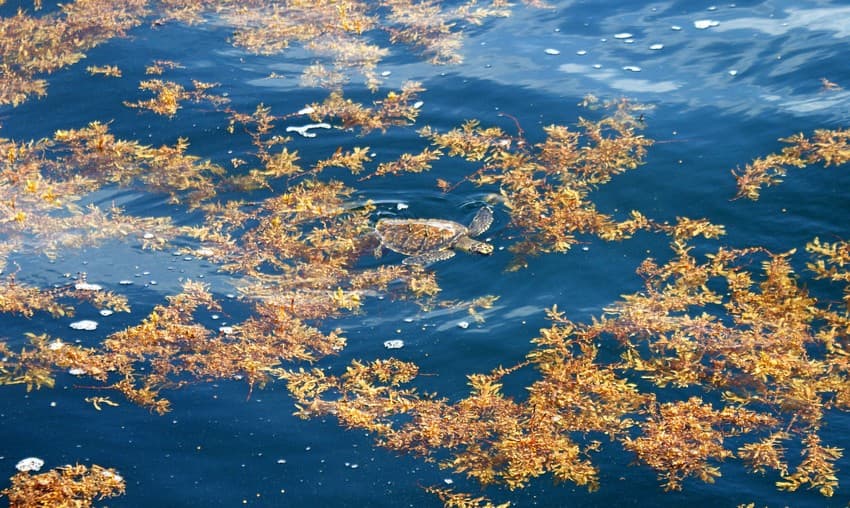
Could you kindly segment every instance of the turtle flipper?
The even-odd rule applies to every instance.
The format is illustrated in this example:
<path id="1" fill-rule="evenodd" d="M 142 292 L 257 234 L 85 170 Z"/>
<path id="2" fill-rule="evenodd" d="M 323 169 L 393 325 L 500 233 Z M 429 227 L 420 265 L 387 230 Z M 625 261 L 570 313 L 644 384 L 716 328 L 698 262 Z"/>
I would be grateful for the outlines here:
<path id="1" fill-rule="evenodd" d="M 468 232 L 469 236 L 478 236 L 487 230 L 493 222 L 493 214 L 492 210 L 489 206 L 481 207 L 473 219 L 468 228 Z"/>
<path id="2" fill-rule="evenodd" d="M 405 265 L 419 265 L 424 266 L 451 258 L 456 254 L 452 249 L 443 249 L 439 250 L 429 251 L 417 256 L 406 257 L 402 262 Z"/>

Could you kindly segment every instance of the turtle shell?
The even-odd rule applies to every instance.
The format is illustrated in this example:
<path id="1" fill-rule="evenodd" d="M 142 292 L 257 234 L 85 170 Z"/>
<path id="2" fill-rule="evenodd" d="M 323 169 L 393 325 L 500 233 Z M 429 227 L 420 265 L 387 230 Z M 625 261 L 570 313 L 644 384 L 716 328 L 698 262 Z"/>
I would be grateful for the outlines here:
<path id="1" fill-rule="evenodd" d="M 468 234 L 468 230 L 465 226 L 452 221 L 433 219 L 381 219 L 375 227 L 384 247 L 405 255 L 414 256 L 437 250 L 449 249 L 454 246 L 459 238 Z"/>

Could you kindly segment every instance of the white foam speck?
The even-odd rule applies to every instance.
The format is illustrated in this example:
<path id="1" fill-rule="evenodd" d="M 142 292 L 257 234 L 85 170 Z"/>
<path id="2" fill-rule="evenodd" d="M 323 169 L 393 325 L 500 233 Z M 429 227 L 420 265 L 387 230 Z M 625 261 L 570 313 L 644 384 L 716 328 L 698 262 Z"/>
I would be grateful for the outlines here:
<path id="1" fill-rule="evenodd" d="M 648 48 L 651 50 L 660 50 L 664 48 L 664 45 L 659 43 L 655 44 L 653 44 Z"/>
<path id="2" fill-rule="evenodd" d="M 728 74 L 731 76 L 736 76 L 738 72 L 738 71 L 734 69 L 730 70 L 729 69 Z"/>
<path id="3" fill-rule="evenodd" d="M 297 115 L 308 115 L 314 112 L 315 111 L 313 107 L 308 106 L 304 108 L 303 108 L 297 112 Z"/>
<path id="4" fill-rule="evenodd" d="M 465 321 L 461 321 L 457 323 L 457 326 L 462 329 L 467 329 L 469 326 L 469 322 Z"/>
<path id="5" fill-rule="evenodd" d="M 48 344 L 47 348 L 51 350 L 54 351 L 61 349 L 64 345 L 64 343 L 60 340 L 58 339 Z"/>
<path id="6" fill-rule="evenodd" d="M 578 50 L 576 53 L 577 55 L 582 56 L 587 54 L 587 51 L 585 50 Z"/>
<path id="7" fill-rule="evenodd" d="M 72 368 L 70 369 L 69 369 L 68 373 L 72 375 L 77 376 L 85 375 L 86 373 L 85 369 L 79 368 Z"/>
<path id="8" fill-rule="evenodd" d="M 396 206 L 397 210 L 404 210 L 409 208 L 409 205 L 405 203 L 397 203 Z"/>
<path id="9" fill-rule="evenodd" d="M 629 39 L 633 37 L 633 34 L 625 32 L 621 33 L 618 33 L 614 35 L 615 40 L 616 39 Z"/>
<path id="10" fill-rule="evenodd" d="M 224 333 L 222 334 L 228 335 L 233 334 L 234 330 L 233 327 L 229 326 L 221 326 L 223 327 L 219 327 L 219 332 Z"/>
<path id="11" fill-rule="evenodd" d="M 112 310 L 108 309 L 103 309 L 99 311 L 100 315 L 105 317 L 108 316 L 112 315 L 114 313 Z"/>
<path id="12" fill-rule="evenodd" d="M 552 48 L 547 48 L 543 51 L 547 54 L 550 55 L 559 55 L 560 53 L 560 51 L 556 49 Z"/>
<path id="13" fill-rule="evenodd" d="M 413 108 L 416 109 L 420 109 L 424 104 L 424 102 L 422 101 L 417 101 L 413 104 Z"/>
<path id="14" fill-rule="evenodd" d="M 35 457 L 29 457 L 19 461 L 15 466 L 17 470 L 22 472 L 39 471 L 44 464 L 44 462 L 42 459 Z"/>
<path id="15" fill-rule="evenodd" d="M 706 29 L 711 27 L 715 27 L 719 25 L 718 21 L 706 19 L 697 20 L 693 23 L 695 28 L 700 29 Z"/>
<path id="16" fill-rule="evenodd" d="M 676 31 L 681 31 L 682 29 L 682 27 L 678 25 L 673 25 L 672 27 L 671 25 L 671 30 Z"/>
<path id="17" fill-rule="evenodd" d="M 92 291 L 98 291 L 102 290 L 102 286 L 98 284 L 95 284 L 83 282 L 75 283 L 75 290 Z"/>
<path id="18" fill-rule="evenodd" d="M 145 233 L 143 236 L 144 239 L 152 239 L 156 236 L 151 233 Z"/>
<path id="19" fill-rule="evenodd" d="M 640 72 L 642 69 L 640 67 L 636 66 L 624 66 L 623 69 L 624 70 L 631 72 Z"/>
<path id="20" fill-rule="evenodd" d="M 323 122 L 323 123 L 308 124 L 303 126 L 289 126 L 286 128 L 286 132 L 296 132 L 302 136 L 308 138 L 312 138 L 316 137 L 316 133 L 310 132 L 311 129 L 315 129 L 319 128 L 324 129 L 330 129 L 331 125 Z"/>
<path id="21" fill-rule="evenodd" d="M 102 470 L 101 473 L 104 476 L 113 478 L 118 481 L 123 481 L 123 477 L 120 475 L 107 470 Z"/>
<path id="22" fill-rule="evenodd" d="M 403 347 L 405 343 L 401 340 L 388 340 L 383 343 L 383 344 L 385 348 L 390 349 L 399 349 Z"/>
<path id="23" fill-rule="evenodd" d="M 382 77 L 387 77 L 391 75 L 391 71 L 387 70 L 388 71 L 382 71 L 381 74 Z"/>
<path id="24" fill-rule="evenodd" d="M 82 320 L 70 324 L 69 326 L 73 329 L 77 330 L 81 330 L 92 331 L 96 329 L 98 325 L 97 321 L 89 320 Z"/>

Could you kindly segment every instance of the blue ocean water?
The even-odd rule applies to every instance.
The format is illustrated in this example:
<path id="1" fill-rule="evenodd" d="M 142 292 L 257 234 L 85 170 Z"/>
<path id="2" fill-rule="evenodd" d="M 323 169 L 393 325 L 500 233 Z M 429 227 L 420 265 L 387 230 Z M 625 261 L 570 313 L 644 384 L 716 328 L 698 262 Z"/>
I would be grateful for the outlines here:
<path id="1" fill-rule="evenodd" d="M 619 176 L 592 193 L 598 209 L 624 219 L 633 208 L 660 222 L 681 216 L 705 218 L 726 226 L 727 236 L 699 247 L 762 245 L 776 253 L 802 247 L 815 236 L 829 241 L 850 236 L 847 168 L 792 170 L 782 184 L 764 191 L 759 201 L 733 200 L 736 190 L 731 170 L 783 146 L 777 139 L 799 132 L 845 126 L 850 106 L 850 92 L 824 89 L 822 79 L 850 88 L 846 49 L 850 33 L 850 6 L 840 1 L 746 1 L 734 3 L 641 1 L 586 2 L 563 0 L 546 9 L 515 5 L 511 16 L 464 27 L 463 64 L 432 66 L 410 47 L 395 45 L 377 70 L 390 72 L 376 95 L 355 78 L 344 88 L 347 97 L 367 103 L 412 79 L 426 87 L 418 123 L 445 131 L 473 118 L 509 131 L 517 127 L 504 113 L 516 118 L 531 143 L 542 141 L 546 124 L 575 125 L 579 117 L 594 114 L 579 105 L 588 93 L 607 100 L 622 97 L 652 106 L 645 114 L 645 136 L 655 140 L 643 167 Z M 479 486 L 432 463 L 378 449 L 370 435 L 341 428 L 333 418 L 304 421 L 293 416 L 294 405 L 281 382 L 249 394 L 244 381 L 193 385 L 167 393 L 174 410 L 162 417 L 124 401 L 97 413 L 83 398 L 99 392 L 79 387 L 75 377 L 59 373 L 56 388 L 27 392 L 21 385 L 0 388 L 0 468 L 10 477 L 19 458 L 38 455 L 49 467 L 76 462 L 114 467 L 127 479 L 127 494 L 101 503 L 117 507 L 272 506 L 385 507 L 441 505 L 421 487 L 447 483 L 474 494 Z M 506 273 L 512 231 L 506 211 L 496 209 L 496 221 L 486 235 L 497 248 L 489 258 L 464 255 L 433 265 L 446 299 L 467 299 L 490 294 L 500 296 L 484 323 L 458 327 L 468 316 L 465 309 L 424 312 L 412 302 L 369 299 L 361 313 L 320 324 L 323 329 L 343 328 L 349 347 L 318 365 L 339 370 L 353 359 L 399 358 L 416 362 L 424 373 L 417 385 L 453 400 L 467 394 L 466 375 L 521 361 L 538 329 L 547 325 L 543 311 L 555 304 L 574 321 L 588 321 L 623 295 L 642 287 L 635 270 L 645 257 L 669 258 L 665 237 L 645 233 L 615 244 L 583 236 L 581 248 L 531 259 L 527 269 Z M 0 110 L 1 136 L 18 140 L 36 139 L 95 121 L 109 122 L 115 136 L 158 146 L 187 136 L 191 153 L 221 164 L 252 149 L 247 140 L 226 133 L 227 117 L 208 104 L 187 102 L 173 119 L 125 107 L 122 102 L 147 98 L 137 87 L 153 60 L 175 60 L 184 67 L 169 71 L 168 79 L 216 82 L 237 110 L 251 111 L 261 102 L 280 114 L 326 98 L 327 90 L 300 87 L 297 75 L 315 58 L 298 44 L 276 55 L 256 56 L 229 44 L 232 29 L 223 23 L 199 24 L 144 25 L 89 51 L 84 61 L 48 75 L 48 96 Z M 63 253 L 58 259 L 20 257 L 21 280 L 45 286 L 65 281 L 64 273 L 86 272 L 89 280 L 127 295 L 134 309 L 131 314 L 99 318 L 95 309 L 82 305 L 77 318 L 99 319 L 96 332 L 70 330 L 67 320 L 0 316 L 5 340 L 18 347 L 29 330 L 95 345 L 110 333 L 137 323 L 166 296 L 178 292 L 181 277 L 204 278 L 218 298 L 234 292 L 234 281 L 211 263 L 141 250 L 137 245 L 117 242 Z M 688 479 L 682 492 L 664 492 L 650 468 L 628 465 L 633 459 L 613 443 L 592 459 L 600 468 L 600 490 L 594 493 L 544 476 L 523 490 L 491 489 L 486 494 L 524 506 L 733 506 L 754 501 L 757 506 L 847 506 L 848 458 L 837 461 L 841 486 L 832 499 L 808 490 L 786 494 L 775 489 L 776 475 L 751 475 L 735 459 L 725 462 L 715 485 Z M 444 195 L 434 184 L 437 177 L 455 181 L 475 168 L 444 158 L 428 173 L 360 182 L 339 170 L 332 175 L 358 188 L 357 199 L 376 201 L 380 214 L 469 221 L 489 190 L 466 185 Z M 428 146 L 411 128 L 359 135 L 341 128 L 317 132 L 316 138 L 295 138 L 290 145 L 304 161 L 317 161 L 341 147 L 370 146 L 377 164 Z M 83 200 L 100 205 L 119 204 L 134 216 L 172 216 L 177 223 L 194 224 L 200 217 L 141 187 L 103 189 Z M 823 441 L 845 449 L 850 447 L 848 414 L 829 413 Z M 119 80 L 92 76 L 85 66 L 115 64 L 125 73 Z M 222 320 L 238 321 L 243 310 L 233 302 Z M 389 254 L 364 264 L 399 263 L 402 256 Z M 404 339 L 405 348 L 389 351 L 382 345 L 388 339 Z M 6 1 L 1 14 L 12 15 L 20 3 Z M 123 278 L 137 281 L 133 286 L 118 286 Z M 273 71 L 284 79 L 265 79 Z"/>

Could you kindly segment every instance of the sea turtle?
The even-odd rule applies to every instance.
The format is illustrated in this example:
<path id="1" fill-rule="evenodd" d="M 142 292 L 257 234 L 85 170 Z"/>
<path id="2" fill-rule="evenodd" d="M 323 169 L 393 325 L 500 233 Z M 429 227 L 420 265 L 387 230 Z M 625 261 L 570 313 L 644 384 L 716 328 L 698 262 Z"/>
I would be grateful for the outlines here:
<path id="1" fill-rule="evenodd" d="M 380 219 L 374 227 L 381 244 L 375 249 L 376 258 L 380 256 L 382 247 L 408 256 L 402 262 L 407 265 L 425 265 L 450 258 L 455 255 L 454 249 L 488 255 L 493 251 L 493 245 L 471 238 L 481 234 L 489 228 L 493 221 L 492 209 L 486 206 L 478 211 L 468 227 L 453 221 L 438 219 Z"/>

